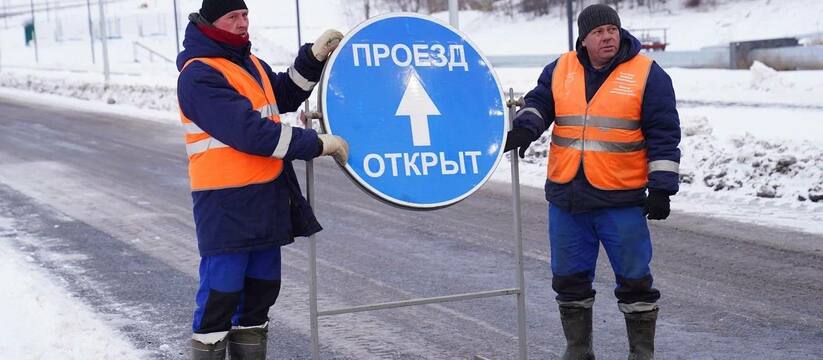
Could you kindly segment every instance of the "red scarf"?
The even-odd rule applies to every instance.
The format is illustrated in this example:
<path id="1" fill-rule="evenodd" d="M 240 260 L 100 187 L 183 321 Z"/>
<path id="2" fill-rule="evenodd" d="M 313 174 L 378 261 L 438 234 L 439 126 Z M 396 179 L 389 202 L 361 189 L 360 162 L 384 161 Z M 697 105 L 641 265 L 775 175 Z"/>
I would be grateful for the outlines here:
<path id="1" fill-rule="evenodd" d="M 242 47 L 249 44 L 249 38 L 248 33 L 242 36 L 234 34 L 224 30 L 211 26 L 201 24 L 197 24 L 197 27 L 209 38 L 217 42 L 223 43 L 235 47 Z"/>

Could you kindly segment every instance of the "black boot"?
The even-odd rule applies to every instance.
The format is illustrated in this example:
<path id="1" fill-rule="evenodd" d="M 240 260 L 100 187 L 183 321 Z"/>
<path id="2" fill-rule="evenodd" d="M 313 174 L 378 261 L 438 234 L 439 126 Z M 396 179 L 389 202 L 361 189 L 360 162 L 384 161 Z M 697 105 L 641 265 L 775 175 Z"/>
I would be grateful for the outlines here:
<path id="1" fill-rule="evenodd" d="M 230 360 L 265 360 L 267 349 L 267 326 L 265 327 L 259 327 L 243 329 L 234 329 L 230 331 L 228 336 Z"/>
<path id="2" fill-rule="evenodd" d="M 191 340 L 191 344 L 192 360 L 224 360 L 226 355 L 226 340 L 221 340 L 214 344 L 205 344 L 195 340 Z"/>
<path id="3" fill-rule="evenodd" d="M 658 314 L 658 309 L 653 310 L 645 312 L 629 313 L 624 314 L 626 322 L 629 345 L 629 351 L 628 360 L 654 360 L 654 342 L 656 322 Z"/>
<path id="4" fill-rule="evenodd" d="M 588 308 L 564 305 L 559 306 L 563 330 L 566 338 L 567 344 L 566 350 L 562 357 L 563 360 L 594 360 L 595 358 L 592 347 L 592 308 Z"/>

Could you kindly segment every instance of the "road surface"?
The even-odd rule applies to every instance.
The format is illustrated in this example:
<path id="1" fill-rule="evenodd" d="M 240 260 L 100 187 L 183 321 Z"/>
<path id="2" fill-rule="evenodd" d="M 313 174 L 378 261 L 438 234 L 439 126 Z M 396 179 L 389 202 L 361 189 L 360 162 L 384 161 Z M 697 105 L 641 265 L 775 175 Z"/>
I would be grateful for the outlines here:
<path id="1" fill-rule="evenodd" d="M 159 359 L 186 359 L 198 259 L 180 127 L 142 120 L 73 111 L 0 99 L 0 216 L 14 219 L 15 232 L 2 237 L 27 253 L 137 345 Z M 810 359 L 823 357 L 823 237 L 760 226 L 746 225 L 674 212 L 668 221 L 651 223 L 655 252 L 652 265 L 657 287 L 662 294 L 657 343 L 658 359 Z M 426 212 L 405 211 L 382 204 L 357 188 L 329 159 L 316 160 L 317 214 L 325 229 L 318 237 L 319 299 L 321 310 L 380 302 L 515 287 L 510 184 L 489 183 L 465 201 L 445 209 Z M 491 359 L 516 359 L 517 350 L 515 298 L 511 296 L 326 317 L 320 319 L 321 358 L 326 359 L 466 359 L 478 355 Z M 546 204 L 541 189 L 523 188 L 523 202 L 529 359 L 559 359 L 564 342 L 551 286 L 546 235 Z M 283 250 L 284 283 L 280 298 L 271 311 L 269 350 L 278 359 L 309 359 L 308 274 L 307 241 L 300 239 Z M 612 292 L 614 280 L 605 256 L 601 251 L 596 284 L 594 339 L 598 359 L 625 359 L 627 351 L 624 323 Z M 297 164 L 298 175 L 303 174 L 303 164 Z"/>

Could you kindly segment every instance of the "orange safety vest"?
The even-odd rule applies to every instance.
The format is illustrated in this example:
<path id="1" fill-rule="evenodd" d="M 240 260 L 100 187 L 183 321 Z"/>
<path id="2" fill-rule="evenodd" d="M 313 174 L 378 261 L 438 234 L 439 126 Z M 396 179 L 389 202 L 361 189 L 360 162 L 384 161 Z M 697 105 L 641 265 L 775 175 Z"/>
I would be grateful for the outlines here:
<path id="1" fill-rule="evenodd" d="M 192 191 L 242 187 L 247 185 L 266 183 L 277 178 L 283 170 L 283 160 L 272 156 L 258 156 L 236 150 L 210 136 L 184 115 L 181 110 L 180 114 L 185 132 L 186 149 L 189 161 L 189 174 Z M 248 98 L 255 110 L 260 113 L 262 118 L 280 123 L 280 117 L 271 83 L 258 59 L 251 54 L 251 58 L 263 82 L 263 87 L 245 69 L 227 59 L 221 58 L 193 58 L 186 62 L 184 68 L 194 61 L 199 61 L 210 66 L 221 73 L 238 93 Z M 290 136 L 290 132 L 283 131 L 280 136 Z"/>
<path id="2" fill-rule="evenodd" d="M 570 182 L 576 175 L 582 162 L 587 180 L 596 188 L 603 190 L 626 190 L 643 188 L 647 185 L 648 166 L 645 142 L 640 123 L 644 91 L 652 60 L 646 56 L 638 55 L 628 61 L 617 66 L 590 101 L 586 100 L 585 70 L 578 60 L 576 52 L 569 52 L 559 58 L 553 73 L 552 88 L 556 114 L 550 147 L 547 176 L 550 181 L 561 184 Z"/>

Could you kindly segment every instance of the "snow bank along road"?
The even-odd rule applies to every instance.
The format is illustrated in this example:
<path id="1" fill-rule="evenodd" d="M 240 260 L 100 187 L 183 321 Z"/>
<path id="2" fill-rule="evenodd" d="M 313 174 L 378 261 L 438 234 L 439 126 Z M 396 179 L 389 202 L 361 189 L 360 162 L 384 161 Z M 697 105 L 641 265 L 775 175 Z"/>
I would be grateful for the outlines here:
<path id="1" fill-rule="evenodd" d="M 40 265 L 71 284 L 68 288 L 105 316 L 139 348 L 151 352 L 154 358 L 184 359 L 198 260 L 191 216 L 181 129 L 172 125 L 30 105 L 0 99 L 0 216 L 15 219 L 18 232 L 49 240 L 37 243 L 11 239 Z M 817 358 L 823 347 L 823 237 L 674 213 L 669 221 L 652 223 L 656 249 L 653 267 L 657 286 L 662 292 L 658 347 L 660 358 L 789 359 Z M 324 309 L 386 301 L 512 287 L 514 265 L 509 186 L 491 183 L 461 204 L 433 212 L 408 212 L 382 205 L 356 188 L 330 161 L 320 160 L 317 167 L 318 215 L 325 228 L 319 237 L 320 305 Z M 477 354 L 496 359 L 510 359 L 516 354 L 516 322 L 514 298 L 489 299 L 321 318 L 320 334 L 323 359 L 465 359 Z M 550 285 L 546 233 L 546 205 L 540 190 L 523 187 L 529 347 L 530 359 L 558 358 L 564 343 Z M 307 255 L 305 240 L 284 248 L 284 288 L 272 312 L 270 348 L 277 359 L 308 358 Z M 596 283 L 595 349 L 600 359 L 623 359 L 627 350 L 624 325 L 612 294 L 613 278 L 602 253 Z"/>

